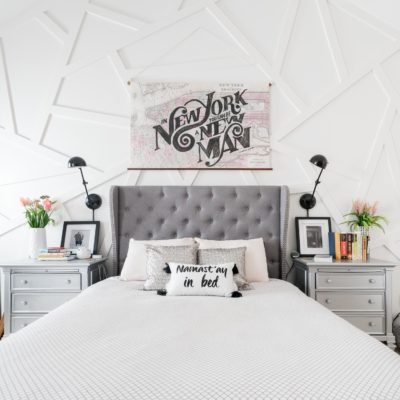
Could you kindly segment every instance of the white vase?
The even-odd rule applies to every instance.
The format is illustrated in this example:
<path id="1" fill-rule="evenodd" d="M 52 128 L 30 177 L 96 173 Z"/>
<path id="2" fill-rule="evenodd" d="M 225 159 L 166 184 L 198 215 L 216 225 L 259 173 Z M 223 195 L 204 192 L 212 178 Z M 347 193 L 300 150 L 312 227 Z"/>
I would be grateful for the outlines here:
<path id="1" fill-rule="evenodd" d="M 29 258 L 36 259 L 39 254 L 41 249 L 45 249 L 47 246 L 46 233 L 46 229 L 44 228 L 30 228 L 29 231 L 29 243 L 28 252 Z"/>

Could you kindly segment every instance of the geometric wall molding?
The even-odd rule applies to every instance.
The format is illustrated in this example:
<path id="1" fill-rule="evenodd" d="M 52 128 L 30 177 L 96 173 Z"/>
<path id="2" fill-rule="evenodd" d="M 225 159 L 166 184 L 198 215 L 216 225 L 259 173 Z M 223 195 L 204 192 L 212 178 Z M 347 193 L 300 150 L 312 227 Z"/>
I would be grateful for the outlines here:
<path id="1" fill-rule="evenodd" d="M 307 161 L 315 153 L 325 154 L 330 162 L 317 193 L 318 204 L 311 214 L 332 216 L 334 226 L 339 225 L 353 198 L 358 196 L 380 201 L 380 209 L 390 220 L 386 235 L 376 234 L 372 244 L 375 255 L 389 259 L 400 260 L 400 148 L 400 32 L 397 21 L 400 16 L 400 6 L 391 0 L 377 2 L 354 0 L 254 0 L 251 8 L 243 0 L 147 0 L 52 0 L 34 2 L 25 0 L 26 7 L 18 14 L 18 6 L 5 8 L 0 23 L 0 157 L 0 249 L 4 257 L 14 257 L 10 242 L 24 249 L 23 220 L 18 202 L 20 196 L 35 196 L 46 193 L 59 200 L 59 219 L 84 219 L 90 217 L 83 203 L 83 189 L 78 174 L 66 168 L 68 158 L 75 155 L 83 156 L 89 165 L 85 174 L 91 188 L 103 196 L 103 206 L 97 214 L 104 227 L 101 238 L 102 253 L 107 254 L 111 244 L 108 211 L 108 192 L 110 184 L 141 185 L 273 185 L 288 184 L 291 190 L 291 217 L 304 214 L 297 204 L 300 194 L 312 189 L 317 170 Z M 252 80 L 272 82 L 271 132 L 273 171 L 126 171 L 129 161 L 129 118 L 131 108 L 127 80 L 134 77 L 177 80 Z M 49 244 L 56 244 L 62 228 L 60 224 L 49 228 Z M 294 228 L 290 224 L 290 247 L 294 248 Z M 395 311 L 400 309 L 399 295 L 395 294 Z"/>

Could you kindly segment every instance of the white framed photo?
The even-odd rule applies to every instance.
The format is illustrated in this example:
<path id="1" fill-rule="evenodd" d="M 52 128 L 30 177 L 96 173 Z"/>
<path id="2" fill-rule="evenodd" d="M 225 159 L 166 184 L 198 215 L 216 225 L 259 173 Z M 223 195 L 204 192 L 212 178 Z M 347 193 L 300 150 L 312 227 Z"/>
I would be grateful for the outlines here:
<path id="1" fill-rule="evenodd" d="M 305 256 L 326 255 L 330 253 L 329 248 L 329 232 L 331 232 L 331 221 L 330 217 L 295 217 L 296 228 L 297 248 L 301 256 Z"/>
<path id="2" fill-rule="evenodd" d="M 98 221 L 64 221 L 61 242 L 61 247 L 67 248 L 71 250 L 75 250 L 80 247 L 84 247 L 90 249 L 93 255 L 97 253 L 98 239 L 99 234 L 100 222 Z"/>

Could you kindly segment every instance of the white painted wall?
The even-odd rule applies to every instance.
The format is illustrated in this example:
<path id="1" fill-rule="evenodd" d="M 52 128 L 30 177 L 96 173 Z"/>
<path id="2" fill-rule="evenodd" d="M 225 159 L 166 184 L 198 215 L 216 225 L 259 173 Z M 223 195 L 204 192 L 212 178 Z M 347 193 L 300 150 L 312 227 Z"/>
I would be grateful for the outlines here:
<path id="1" fill-rule="evenodd" d="M 91 189 L 102 195 L 105 203 L 96 216 L 102 221 L 101 252 L 107 255 L 110 247 L 108 208 L 108 191 L 111 184 L 134 185 L 164 184 L 187 185 L 259 185 L 288 184 L 292 193 L 292 216 L 305 214 L 297 205 L 300 194 L 311 189 L 317 172 L 307 161 L 314 153 L 327 155 L 329 165 L 318 191 L 318 206 L 311 214 L 317 216 L 330 215 L 338 225 L 354 197 L 380 201 L 380 211 L 391 220 L 386 235 L 374 233 L 372 254 L 376 257 L 400 260 L 400 220 L 400 115 L 400 3 L 395 0 L 171 0 L 54 0 L 42 1 L 20 0 L 14 4 L 0 0 L 0 52 L 0 253 L 2 258 L 19 258 L 27 253 L 27 235 L 18 201 L 19 196 L 37 196 L 46 192 L 59 200 L 58 225 L 48 228 L 49 245 L 59 244 L 63 219 L 90 219 L 90 211 L 85 207 L 81 183 L 77 172 L 66 168 L 69 156 L 80 155 L 89 163 L 86 173 Z M 272 108 L 273 172 L 186 171 L 128 172 L 129 122 L 130 107 L 126 80 L 136 76 L 159 79 L 204 79 L 245 80 L 249 77 L 273 82 Z M 397 292 L 394 299 L 396 310 L 400 311 L 400 300 Z M 294 230 L 291 226 L 290 238 L 294 249 Z"/>

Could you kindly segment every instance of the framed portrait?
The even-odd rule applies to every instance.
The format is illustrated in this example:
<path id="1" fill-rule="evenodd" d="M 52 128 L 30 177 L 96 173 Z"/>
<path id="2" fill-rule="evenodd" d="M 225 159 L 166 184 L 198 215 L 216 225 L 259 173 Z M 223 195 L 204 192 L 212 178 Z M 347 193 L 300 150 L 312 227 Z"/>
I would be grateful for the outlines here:
<path id="1" fill-rule="evenodd" d="M 296 231 L 297 249 L 301 256 L 306 256 L 325 255 L 329 254 L 329 237 L 328 233 L 331 232 L 331 221 L 330 217 L 295 217 Z"/>
<path id="2" fill-rule="evenodd" d="M 91 250 L 92 254 L 96 254 L 97 252 L 98 241 L 100 225 L 100 221 L 64 221 L 61 242 L 61 246 L 72 250 L 77 249 L 80 247 L 85 247 Z"/>

